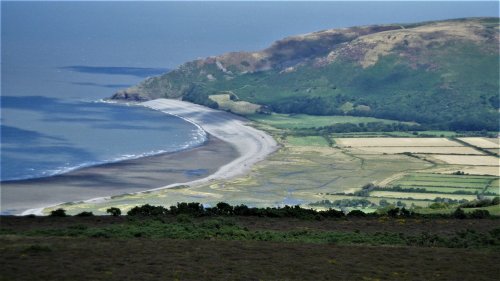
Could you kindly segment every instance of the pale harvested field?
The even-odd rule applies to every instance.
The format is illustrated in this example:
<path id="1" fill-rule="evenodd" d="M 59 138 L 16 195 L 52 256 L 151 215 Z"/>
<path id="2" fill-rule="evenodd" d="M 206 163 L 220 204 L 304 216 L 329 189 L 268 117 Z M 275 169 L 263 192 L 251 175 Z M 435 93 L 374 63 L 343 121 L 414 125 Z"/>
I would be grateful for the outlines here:
<path id="1" fill-rule="evenodd" d="M 450 174 L 455 172 L 459 170 L 471 175 L 487 175 L 500 176 L 500 167 L 496 166 L 468 166 L 464 167 L 459 167 L 455 169 L 451 170 L 441 171 L 435 171 L 437 172 L 445 174 Z"/>
<path id="2" fill-rule="evenodd" d="M 463 155 L 432 155 L 431 157 L 444 162 L 448 164 L 457 165 L 461 165 L 482 166 L 499 166 L 499 158 L 492 156 L 485 156 Z"/>
<path id="3" fill-rule="evenodd" d="M 464 146 L 457 142 L 449 140 L 445 138 L 335 138 L 335 142 L 342 147 L 437 147 L 459 147 Z"/>
<path id="4" fill-rule="evenodd" d="M 491 138 L 471 137 L 466 137 L 464 138 L 459 138 L 460 140 L 472 145 L 475 146 L 482 148 L 499 148 L 499 145 L 498 138 Z"/>
<path id="5" fill-rule="evenodd" d="M 457 200 L 465 199 L 470 201 L 476 199 L 476 195 L 449 194 L 443 193 L 412 193 L 404 192 L 384 191 L 374 191 L 370 193 L 370 197 L 377 197 L 400 198 L 406 198 L 421 199 L 425 199 L 432 200 L 438 197 L 446 198 Z"/>
<path id="6" fill-rule="evenodd" d="M 378 147 L 365 147 L 347 148 L 345 149 L 355 154 L 381 154 L 385 153 L 390 154 L 396 154 L 408 152 L 410 153 L 429 154 L 450 154 L 473 155 L 483 155 L 483 152 L 470 147 L 464 147 L 466 146 L 458 147 L 425 147 L 421 146 L 413 147 L 391 147 L 382 146 Z"/>
<path id="7" fill-rule="evenodd" d="M 488 151 L 495 154 L 500 155 L 500 149 L 498 148 L 494 148 L 496 149 L 485 149 Z"/>

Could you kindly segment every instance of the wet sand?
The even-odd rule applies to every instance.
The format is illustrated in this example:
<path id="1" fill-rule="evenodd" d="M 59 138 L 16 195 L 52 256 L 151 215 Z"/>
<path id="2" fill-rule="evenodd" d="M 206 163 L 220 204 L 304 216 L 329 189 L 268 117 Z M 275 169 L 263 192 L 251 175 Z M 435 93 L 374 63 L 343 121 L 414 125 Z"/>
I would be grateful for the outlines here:
<path id="1" fill-rule="evenodd" d="M 192 182 L 209 176 L 215 173 L 220 167 L 225 166 L 240 155 L 234 146 L 209 134 L 208 141 L 203 146 L 175 153 L 169 153 L 86 168 L 74 171 L 61 175 L 38 179 L 7 182 L 1 183 L 1 211 L 5 214 L 17 214 L 29 209 L 39 208 L 66 202 L 80 201 L 100 197 L 104 197 L 142 191 L 176 183 Z"/>

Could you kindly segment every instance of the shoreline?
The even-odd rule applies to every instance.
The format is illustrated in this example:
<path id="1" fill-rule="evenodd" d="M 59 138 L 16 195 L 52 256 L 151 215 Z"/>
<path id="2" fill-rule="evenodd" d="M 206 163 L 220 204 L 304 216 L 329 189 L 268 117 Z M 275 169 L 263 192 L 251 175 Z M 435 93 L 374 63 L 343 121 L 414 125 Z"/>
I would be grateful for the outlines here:
<path id="1" fill-rule="evenodd" d="M 212 180 L 216 180 L 232 178 L 236 176 L 242 175 L 249 171 L 254 164 L 263 160 L 269 155 L 274 152 L 279 148 L 277 143 L 271 136 L 246 124 L 251 121 L 230 113 L 183 101 L 170 99 L 156 99 L 142 103 L 146 107 L 161 111 L 181 118 L 198 126 L 206 132 L 234 146 L 241 155 L 229 163 L 221 167 L 213 174 L 205 178 L 185 184 L 190 185 L 203 183 Z M 170 187 L 170 185 L 151 190 L 159 190 Z"/>
<path id="2" fill-rule="evenodd" d="M 236 158 L 238 154 L 233 147 L 209 134 L 207 141 L 204 145 L 175 152 L 169 152 L 150 156 L 93 166 L 50 177 L 3 183 L 2 187 L 2 214 L 21 214 L 30 209 L 32 211 L 70 202 L 81 202 L 97 197 L 108 198 L 125 194 L 131 194 L 165 185 L 165 183 L 186 182 L 205 177 Z"/>
<path id="3" fill-rule="evenodd" d="M 273 138 L 264 132 L 256 129 L 247 125 L 249 121 L 243 118 L 224 111 L 216 110 L 195 104 L 178 100 L 164 99 L 151 100 L 140 104 L 146 107 L 179 117 L 199 127 L 210 136 L 226 145 L 229 144 L 236 151 L 238 155 L 227 163 L 221 165 L 214 171 L 206 176 L 189 181 L 178 181 L 158 187 L 121 194 L 136 194 L 147 193 L 182 185 L 193 186 L 200 185 L 215 180 L 227 179 L 242 175 L 248 172 L 254 164 L 263 160 L 270 154 L 274 152 L 278 149 L 278 145 Z M 53 207 L 62 204 L 58 203 L 38 208 L 27 209 L 19 215 L 26 215 L 30 214 L 41 215 L 45 208 Z M 81 202 L 85 203 L 100 202 L 108 200 L 114 196 L 102 196 L 89 199 L 71 202 Z M 179 158 L 182 151 L 178 153 L 171 153 L 170 156 Z M 212 164 L 211 157 L 208 157 L 209 164 Z M 204 148 L 204 144 L 199 148 Z M 147 157 L 141 159 L 145 160 Z"/>

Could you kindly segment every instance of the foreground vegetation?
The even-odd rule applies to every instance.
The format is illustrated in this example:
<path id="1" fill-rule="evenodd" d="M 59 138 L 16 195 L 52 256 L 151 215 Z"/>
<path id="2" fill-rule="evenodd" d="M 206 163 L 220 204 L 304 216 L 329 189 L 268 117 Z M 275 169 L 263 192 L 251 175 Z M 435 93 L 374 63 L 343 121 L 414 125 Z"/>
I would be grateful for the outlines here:
<path id="1" fill-rule="evenodd" d="M 90 213 L 81 213 L 76 216 L 67 216 L 62 209 L 54 210 L 50 216 L 0 217 L 1 280 L 136 280 L 140 279 L 217 280 L 225 279 L 252 280 L 335 280 L 423 280 L 495 280 L 499 273 L 496 262 L 500 257 L 500 220 L 483 212 L 468 215 L 458 209 L 451 215 L 420 215 L 401 208 L 388 209 L 385 213 L 368 215 L 356 210 L 346 214 L 335 210 L 317 211 L 297 207 L 271 208 L 251 208 L 220 203 L 213 207 L 205 208 L 198 203 L 180 203 L 169 208 L 147 205 L 135 207 L 124 216 L 115 207 L 108 210 L 109 216 L 94 216 Z M 467 256 L 467 266 L 462 262 Z"/>

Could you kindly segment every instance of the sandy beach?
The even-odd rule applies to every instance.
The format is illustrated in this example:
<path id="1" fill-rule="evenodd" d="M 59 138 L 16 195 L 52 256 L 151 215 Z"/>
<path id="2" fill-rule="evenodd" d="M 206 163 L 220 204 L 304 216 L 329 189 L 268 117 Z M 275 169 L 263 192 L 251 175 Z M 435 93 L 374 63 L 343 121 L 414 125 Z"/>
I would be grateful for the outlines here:
<path id="1" fill-rule="evenodd" d="M 223 166 L 215 173 L 205 178 L 190 182 L 185 184 L 190 186 L 204 183 L 211 180 L 226 179 L 245 174 L 249 171 L 252 165 L 260 161 L 264 160 L 266 156 L 277 150 L 278 146 L 274 139 L 264 132 L 256 129 L 248 125 L 248 120 L 227 112 L 217 110 L 191 103 L 178 100 L 166 99 L 158 99 L 142 103 L 144 106 L 183 118 L 198 125 L 208 133 L 234 146 L 241 156 Z M 158 188 L 159 189 L 167 188 L 175 185 L 169 185 Z"/>
<path id="2" fill-rule="evenodd" d="M 180 117 L 199 126 L 209 134 L 209 141 L 204 145 L 190 150 L 147 157 L 81 169 L 76 171 L 48 178 L 2 183 L 2 212 L 8 213 L 35 214 L 40 214 L 45 207 L 72 201 L 96 202 L 106 200 L 115 195 L 148 192 L 183 185 L 195 186 L 217 179 L 227 179 L 244 174 L 250 170 L 252 165 L 262 160 L 278 148 L 276 143 L 272 137 L 247 125 L 248 120 L 229 113 L 212 109 L 183 101 L 164 99 L 159 99 L 142 103 L 147 107 Z"/>

